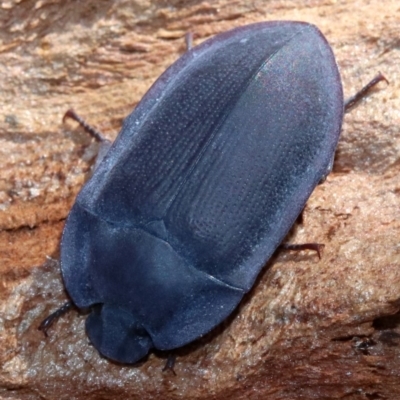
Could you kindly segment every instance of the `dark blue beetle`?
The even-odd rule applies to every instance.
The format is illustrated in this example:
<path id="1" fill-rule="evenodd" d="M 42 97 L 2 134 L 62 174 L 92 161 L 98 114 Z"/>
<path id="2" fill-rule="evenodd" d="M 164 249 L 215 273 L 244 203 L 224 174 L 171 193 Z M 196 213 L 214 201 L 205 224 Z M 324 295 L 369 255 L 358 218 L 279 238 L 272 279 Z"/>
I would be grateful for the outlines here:
<path id="1" fill-rule="evenodd" d="M 125 122 L 122 131 L 88 182 L 79 194 L 66 222 L 61 245 L 61 267 L 67 290 L 77 308 L 91 308 L 85 327 L 92 343 L 103 356 L 124 363 L 134 363 L 146 355 L 151 348 L 168 350 L 180 347 L 204 335 L 228 316 L 252 286 L 258 274 L 289 231 L 316 185 L 329 173 L 341 128 L 344 110 L 341 80 L 332 50 L 319 30 L 313 25 L 297 22 L 268 22 L 241 27 L 217 36 L 190 50 L 159 78 Z"/>

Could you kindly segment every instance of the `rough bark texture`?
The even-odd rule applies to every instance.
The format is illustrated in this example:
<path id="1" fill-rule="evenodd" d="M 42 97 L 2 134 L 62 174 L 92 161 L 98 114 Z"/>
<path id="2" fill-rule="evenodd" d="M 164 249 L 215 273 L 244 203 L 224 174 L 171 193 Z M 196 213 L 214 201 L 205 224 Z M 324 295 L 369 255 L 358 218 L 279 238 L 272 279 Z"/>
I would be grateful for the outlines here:
<path id="1" fill-rule="evenodd" d="M 400 399 L 400 131 L 399 40 L 400 10 L 398 0 L 308 1 L 274 0 L 200 2 L 195 0 L 145 1 L 4 0 L 0 2 L 0 356 L 0 398 L 7 399 L 179 399 Z M 269 262 L 252 291 L 229 320 L 202 340 L 177 352 L 176 376 L 162 369 L 167 355 L 156 353 L 136 367 L 116 365 L 100 357 L 84 333 L 84 317 L 72 312 L 53 327 L 47 339 L 36 329 L 42 319 L 66 300 L 57 262 L 45 259 L 57 256 L 62 225 L 90 166 L 96 149 L 86 134 L 73 123 L 62 124 L 63 113 L 71 106 L 113 140 L 126 116 L 158 75 L 184 51 L 183 34 L 189 30 L 195 33 L 195 43 L 233 27 L 257 21 L 278 19 L 301 20 L 317 24 L 333 47 L 340 67 L 346 96 L 352 94 L 380 70 L 389 79 L 390 85 L 381 84 L 374 94 L 346 116 L 334 170 L 325 183 L 317 188 L 306 206 L 304 224 L 295 228 L 289 240 L 298 243 L 316 241 L 326 244 L 322 260 L 311 253 L 279 253 Z"/>

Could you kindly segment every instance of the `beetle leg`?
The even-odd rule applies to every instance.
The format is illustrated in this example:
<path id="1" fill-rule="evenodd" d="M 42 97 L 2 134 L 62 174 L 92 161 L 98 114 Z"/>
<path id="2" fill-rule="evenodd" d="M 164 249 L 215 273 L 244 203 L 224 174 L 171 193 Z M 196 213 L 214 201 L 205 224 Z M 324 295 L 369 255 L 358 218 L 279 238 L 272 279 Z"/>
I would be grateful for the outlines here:
<path id="1" fill-rule="evenodd" d="M 48 336 L 47 332 L 50 327 L 52 326 L 56 319 L 60 318 L 60 317 L 68 312 L 73 308 L 74 308 L 74 305 L 72 301 L 68 301 L 61 307 L 44 319 L 39 326 L 37 330 L 42 330 L 46 337 Z"/>
<path id="2" fill-rule="evenodd" d="M 173 371 L 172 372 L 176 377 L 176 371 L 175 373 L 174 368 L 176 360 L 176 355 L 172 354 L 169 354 L 165 365 L 163 369 L 162 370 L 163 372 L 167 370 Z"/>
<path id="3" fill-rule="evenodd" d="M 297 251 L 308 250 L 312 250 L 316 252 L 319 258 L 320 260 L 321 258 L 321 249 L 326 246 L 324 244 L 316 243 L 295 244 L 283 243 L 278 247 L 284 250 L 292 250 Z"/>
<path id="4" fill-rule="evenodd" d="M 388 80 L 386 78 L 382 73 L 378 73 L 375 77 L 360 90 L 344 102 L 344 107 L 345 113 L 349 112 L 352 108 L 358 104 L 361 100 L 367 96 L 372 88 L 376 86 L 379 82 L 384 81 L 389 84 Z M 330 162 L 326 171 L 322 177 L 318 184 L 324 183 L 327 177 L 331 172 L 333 168 L 335 153 Z"/>
<path id="5" fill-rule="evenodd" d="M 388 80 L 386 78 L 383 74 L 379 73 L 360 90 L 354 95 L 346 100 L 344 106 L 345 112 L 347 112 L 359 103 L 359 101 L 366 97 L 372 88 L 376 86 L 379 82 L 384 81 L 389 84 Z M 313 243 L 301 244 L 289 244 L 285 243 L 278 246 L 285 250 L 292 250 L 299 251 L 307 249 L 316 251 L 320 260 L 321 258 L 320 250 L 324 247 L 324 244 Z M 334 159 L 334 154 L 331 160 L 326 171 L 318 184 L 322 184 L 333 169 Z M 301 213 L 296 221 L 301 223 L 303 218 Z"/>
<path id="6" fill-rule="evenodd" d="M 108 141 L 101 132 L 96 129 L 90 125 L 72 109 L 70 109 L 64 114 L 63 119 L 63 123 L 68 118 L 72 119 L 77 122 L 78 122 L 81 127 L 99 142 L 104 142 Z"/>
<path id="7" fill-rule="evenodd" d="M 188 51 L 192 49 L 193 47 L 193 32 L 190 32 L 190 31 L 185 34 L 185 39 L 186 51 Z"/>
<path id="8" fill-rule="evenodd" d="M 70 118 L 79 123 L 79 125 L 97 141 L 101 144 L 97 157 L 95 162 L 94 169 L 95 170 L 102 160 L 108 151 L 111 146 L 111 141 L 105 138 L 103 134 L 99 131 L 90 125 L 72 109 L 70 109 L 64 114 L 63 121 L 64 123 L 67 118 Z"/>
<path id="9" fill-rule="evenodd" d="M 379 82 L 384 81 L 388 84 L 389 84 L 388 80 L 386 78 L 383 74 L 379 73 L 371 80 L 371 81 L 360 90 L 352 96 L 346 100 L 345 99 L 344 108 L 345 112 L 347 112 L 352 108 L 359 103 L 360 100 L 367 96 L 371 89 L 376 86 Z"/>
<path id="10" fill-rule="evenodd" d="M 323 183 L 324 183 L 327 178 L 327 177 L 331 172 L 333 168 L 334 163 L 335 153 L 334 153 L 331 160 L 328 165 L 328 167 L 326 171 L 322 177 L 321 178 L 318 184 L 319 185 Z"/>

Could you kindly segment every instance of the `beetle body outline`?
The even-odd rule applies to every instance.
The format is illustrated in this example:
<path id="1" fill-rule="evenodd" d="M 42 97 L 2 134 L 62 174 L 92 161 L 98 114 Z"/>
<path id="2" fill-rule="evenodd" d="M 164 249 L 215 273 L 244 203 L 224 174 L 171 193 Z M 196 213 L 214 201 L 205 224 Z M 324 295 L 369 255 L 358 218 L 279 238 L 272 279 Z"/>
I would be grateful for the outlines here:
<path id="1" fill-rule="evenodd" d="M 253 284 L 258 274 L 291 228 L 313 190 L 329 170 L 340 134 L 344 110 L 341 80 L 332 50 L 319 30 L 313 25 L 297 22 L 265 22 L 246 26 L 223 33 L 190 50 L 164 72 L 125 121 L 121 132 L 91 178 L 79 194 L 66 222 L 61 245 L 61 266 L 66 289 L 78 308 L 92 308 L 85 326 L 90 339 L 102 355 L 119 362 L 134 363 L 146 355 L 150 348 L 168 350 L 183 346 L 210 331 L 230 314 Z"/>

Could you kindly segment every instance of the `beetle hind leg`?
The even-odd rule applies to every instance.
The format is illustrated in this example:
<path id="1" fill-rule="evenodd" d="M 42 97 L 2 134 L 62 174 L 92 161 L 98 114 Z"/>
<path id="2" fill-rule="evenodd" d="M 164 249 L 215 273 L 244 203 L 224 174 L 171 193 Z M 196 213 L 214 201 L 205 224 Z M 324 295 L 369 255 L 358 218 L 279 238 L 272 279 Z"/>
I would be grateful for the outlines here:
<path id="1" fill-rule="evenodd" d="M 344 109 L 345 113 L 349 112 L 353 107 L 357 106 L 362 99 L 368 96 L 370 92 L 379 82 L 384 81 L 388 84 L 390 84 L 386 78 L 382 73 L 378 73 L 375 77 L 356 93 L 344 102 Z M 333 168 L 334 162 L 335 152 L 328 166 L 326 171 L 321 178 L 318 184 L 324 183 L 327 177 L 331 172 Z"/>
<path id="2" fill-rule="evenodd" d="M 375 87 L 379 82 L 384 81 L 388 84 L 389 84 L 388 80 L 386 78 L 383 74 L 379 73 L 369 82 L 360 90 L 357 93 L 346 100 L 345 101 L 344 106 L 345 112 L 349 112 L 352 108 L 358 104 L 360 100 L 361 100 L 367 96 L 371 90 L 371 89 Z"/>

